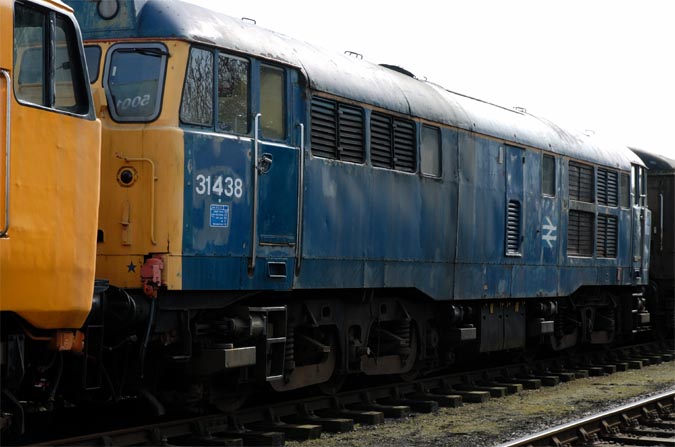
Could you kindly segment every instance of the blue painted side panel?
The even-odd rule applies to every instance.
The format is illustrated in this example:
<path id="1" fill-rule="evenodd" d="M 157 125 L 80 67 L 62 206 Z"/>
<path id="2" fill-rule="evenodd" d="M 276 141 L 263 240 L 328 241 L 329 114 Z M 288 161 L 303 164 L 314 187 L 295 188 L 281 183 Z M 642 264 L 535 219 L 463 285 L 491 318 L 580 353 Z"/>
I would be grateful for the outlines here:
<path id="1" fill-rule="evenodd" d="M 505 209 L 504 204 L 505 190 L 504 167 L 497 162 L 499 155 L 499 145 L 495 142 L 477 138 L 468 134 L 459 134 L 459 175 L 458 242 L 457 263 L 472 263 L 493 262 L 504 258 Z"/>
<path id="2" fill-rule="evenodd" d="M 416 287 L 439 299 L 451 298 L 453 276 L 452 261 L 455 253 L 456 187 L 453 176 L 456 168 L 457 132 L 447 130 L 443 132 L 442 164 L 445 180 L 423 177 L 419 175 L 323 159 L 306 154 L 303 236 L 303 260 L 300 274 L 295 283 L 295 288 L 376 287 Z"/>
<path id="3" fill-rule="evenodd" d="M 299 149 L 293 144 L 300 136 L 295 125 L 305 115 L 296 71 L 288 70 L 285 96 L 292 116 L 286 123 L 285 140 L 272 142 L 264 139 L 263 134 L 259 146 L 259 158 L 265 155 L 271 162 L 269 169 L 259 174 L 256 189 L 254 175 L 254 139 L 247 136 L 236 137 L 190 127 L 185 127 L 185 178 L 182 276 L 184 290 L 289 290 L 292 286 L 295 263 L 297 223 Z M 254 194 L 258 200 L 256 235 L 253 234 Z M 255 240 L 255 269 L 249 269 Z M 253 107 L 260 102 L 257 92 L 251 99 Z M 258 76 L 252 76 L 252 83 L 258 82 Z M 252 64 L 256 73 L 257 63 Z"/>
<path id="4" fill-rule="evenodd" d="M 238 139 L 228 138 L 223 135 L 186 128 L 184 133 L 186 154 L 184 207 L 185 211 L 183 237 L 183 256 L 205 255 L 210 256 L 247 256 L 250 246 L 251 211 L 252 203 L 251 141 L 247 139 Z M 211 206 L 219 204 L 229 206 L 229 221 L 227 226 L 211 226 Z M 241 189 L 235 192 L 235 183 L 241 183 Z"/>
<path id="5" fill-rule="evenodd" d="M 298 158 L 299 150 L 291 147 L 260 143 L 260 156 L 264 155 L 273 158 L 268 172 L 259 174 L 258 185 L 259 209 L 258 207 L 258 223 L 259 241 L 263 246 L 267 244 L 295 244 L 297 224 Z M 287 253 L 292 256 L 294 250 Z"/>
<path id="6" fill-rule="evenodd" d="M 568 295 L 585 285 L 613 285 L 630 283 L 630 277 L 624 272 L 631 267 L 631 245 L 640 246 L 642 242 L 637 239 L 640 233 L 635 230 L 632 242 L 630 237 L 631 219 L 630 210 L 589 204 L 574 205 L 595 214 L 603 214 L 617 217 L 619 223 L 616 258 L 608 258 L 567 256 L 567 230 L 569 209 L 567 160 L 556 156 L 556 197 L 543 196 L 541 186 L 542 157 L 541 152 L 504 145 L 469 134 L 459 135 L 459 186 L 458 245 L 454 299 L 465 299 L 513 297 L 558 296 Z M 510 200 L 521 202 L 521 229 L 522 241 L 519 255 L 507 256 L 505 244 L 506 209 Z"/>

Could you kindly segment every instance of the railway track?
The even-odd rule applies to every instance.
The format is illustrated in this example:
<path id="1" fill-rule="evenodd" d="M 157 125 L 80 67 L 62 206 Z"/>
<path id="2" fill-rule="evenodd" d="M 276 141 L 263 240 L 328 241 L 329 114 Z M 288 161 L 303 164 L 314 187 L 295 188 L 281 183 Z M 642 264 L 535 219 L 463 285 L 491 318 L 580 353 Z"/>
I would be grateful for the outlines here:
<path id="1" fill-rule="evenodd" d="M 548 446 L 556 447 L 591 446 L 597 447 L 622 446 L 675 446 L 675 391 L 671 391 L 564 425 L 502 445 L 501 447 L 525 447 Z"/>
<path id="2" fill-rule="evenodd" d="M 346 432 L 352 430 L 355 424 L 376 425 L 383 423 L 386 418 L 404 418 L 413 413 L 431 413 L 442 407 L 455 407 L 467 403 L 480 403 L 528 389 L 551 386 L 580 378 L 607 374 L 673 360 L 673 347 L 668 344 L 653 343 L 645 345 L 622 348 L 610 351 L 522 364 L 503 365 L 498 367 L 421 378 L 414 381 L 394 383 L 351 390 L 328 396 L 303 397 L 291 401 L 254 405 L 230 414 L 216 414 L 172 420 L 55 439 L 30 440 L 31 444 L 50 445 L 283 445 L 286 440 L 306 440 L 319 438 L 322 432 Z"/>

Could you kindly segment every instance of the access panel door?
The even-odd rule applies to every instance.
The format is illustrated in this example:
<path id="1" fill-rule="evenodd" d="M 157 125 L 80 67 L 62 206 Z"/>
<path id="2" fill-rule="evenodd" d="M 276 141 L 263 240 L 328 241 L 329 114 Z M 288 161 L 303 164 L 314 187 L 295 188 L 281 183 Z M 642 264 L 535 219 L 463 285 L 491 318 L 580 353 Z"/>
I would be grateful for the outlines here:
<path id="1" fill-rule="evenodd" d="M 505 252 L 506 256 L 522 256 L 523 229 L 524 211 L 524 194 L 523 171 L 524 149 L 506 145 L 506 220 L 505 243 Z"/>

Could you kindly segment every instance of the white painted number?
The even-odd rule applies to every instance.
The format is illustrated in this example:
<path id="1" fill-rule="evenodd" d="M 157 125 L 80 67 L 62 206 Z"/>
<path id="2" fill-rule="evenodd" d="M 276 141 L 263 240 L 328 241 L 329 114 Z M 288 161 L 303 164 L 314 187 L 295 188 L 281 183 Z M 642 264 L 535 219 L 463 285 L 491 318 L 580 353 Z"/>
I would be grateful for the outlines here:
<path id="1" fill-rule="evenodd" d="M 196 176 L 196 181 L 195 192 L 200 195 L 213 195 L 240 198 L 243 196 L 243 181 L 239 178 L 234 178 L 229 176 L 225 177 L 221 176 L 213 176 L 200 174 Z"/>
<path id="2" fill-rule="evenodd" d="M 130 97 L 118 100 L 116 104 L 118 111 L 125 110 L 130 108 L 134 109 L 147 106 L 150 102 L 150 96 L 151 95 L 147 94 L 142 96 L 136 96 L 132 98 Z"/>

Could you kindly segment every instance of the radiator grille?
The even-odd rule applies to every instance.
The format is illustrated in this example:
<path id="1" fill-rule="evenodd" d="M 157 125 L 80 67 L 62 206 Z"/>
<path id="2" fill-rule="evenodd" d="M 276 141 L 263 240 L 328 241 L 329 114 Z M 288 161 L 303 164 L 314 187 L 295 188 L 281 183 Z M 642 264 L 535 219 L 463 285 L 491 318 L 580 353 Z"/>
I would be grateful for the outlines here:
<path id="1" fill-rule="evenodd" d="M 313 98 L 311 106 L 311 138 L 312 152 L 314 155 L 326 158 L 337 158 L 337 137 L 336 114 L 337 106 L 335 102 L 317 98 Z"/>
<path id="2" fill-rule="evenodd" d="M 340 104 L 338 113 L 339 133 L 339 157 L 341 160 L 359 163 L 364 162 L 365 155 L 364 144 L 364 131 L 363 114 L 361 109 L 353 106 Z"/>
<path id="3" fill-rule="evenodd" d="M 510 200 L 507 207 L 506 226 L 506 254 L 519 254 L 520 250 L 520 236 L 521 206 L 519 201 Z"/>
<path id="4" fill-rule="evenodd" d="M 381 114 L 373 113 L 371 116 L 371 161 L 374 166 L 389 168 L 393 168 L 393 159 L 391 151 L 392 139 L 391 131 L 392 125 L 392 118 Z"/>
<path id="5" fill-rule="evenodd" d="M 363 112 L 360 108 L 321 98 L 312 98 L 311 115 L 311 133 L 312 153 L 317 156 L 351 162 L 362 163 L 365 157 Z"/>
<path id="6" fill-rule="evenodd" d="M 396 119 L 386 115 L 374 112 L 371 116 L 371 160 L 374 166 L 382 167 L 410 172 L 416 171 L 416 132 L 415 125 L 412 121 Z"/>
<path id="7" fill-rule="evenodd" d="M 598 169 L 597 182 L 597 194 L 598 204 L 608 206 L 618 206 L 618 192 L 619 188 L 618 181 L 618 173 L 614 171 L 610 171 L 605 169 Z"/>
<path id="8" fill-rule="evenodd" d="M 569 210 L 568 237 L 568 246 L 567 251 L 568 255 L 587 256 L 589 257 L 593 255 L 593 226 L 594 214 L 592 213 L 575 210 Z"/>
<path id="9" fill-rule="evenodd" d="M 394 120 L 394 168 L 400 170 L 411 172 L 416 171 L 416 152 L 415 150 L 416 144 L 415 126 L 413 122 L 401 120 Z"/>
<path id="10" fill-rule="evenodd" d="M 594 184 L 593 177 L 593 167 L 570 161 L 569 166 L 569 193 L 570 199 L 584 202 L 593 203 L 593 188 Z"/>
<path id="11" fill-rule="evenodd" d="M 615 258 L 617 255 L 617 245 L 618 221 L 615 216 L 603 215 L 598 215 L 597 227 L 596 250 L 596 256 L 606 258 Z"/>

